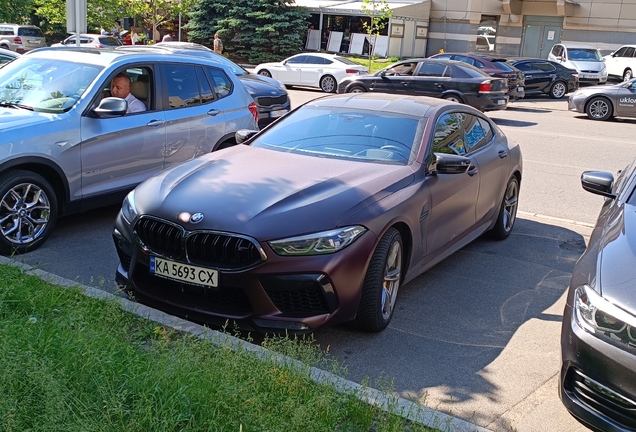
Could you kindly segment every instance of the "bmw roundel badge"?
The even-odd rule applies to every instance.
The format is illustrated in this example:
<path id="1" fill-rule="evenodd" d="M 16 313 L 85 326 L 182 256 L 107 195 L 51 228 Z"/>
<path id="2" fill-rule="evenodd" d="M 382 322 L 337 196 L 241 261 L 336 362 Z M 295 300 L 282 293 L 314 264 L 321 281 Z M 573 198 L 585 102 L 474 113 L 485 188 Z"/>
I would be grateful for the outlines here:
<path id="1" fill-rule="evenodd" d="M 200 213 L 194 213 L 190 218 L 190 222 L 194 224 L 198 223 L 202 221 L 204 217 L 204 214 L 199 212 Z"/>

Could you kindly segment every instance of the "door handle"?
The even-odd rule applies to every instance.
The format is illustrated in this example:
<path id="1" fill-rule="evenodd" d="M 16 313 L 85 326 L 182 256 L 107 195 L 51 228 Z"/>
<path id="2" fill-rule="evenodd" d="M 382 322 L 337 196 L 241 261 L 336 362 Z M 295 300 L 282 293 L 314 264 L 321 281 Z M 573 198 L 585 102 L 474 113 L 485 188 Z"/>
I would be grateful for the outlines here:
<path id="1" fill-rule="evenodd" d="M 405 88 L 406 87 L 410 86 L 410 83 L 408 82 L 402 82 L 402 84 Z"/>
<path id="2" fill-rule="evenodd" d="M 210 109 L 207 113 L 207 115 L 213 116 L 213 117 L 219 114 L 222 111 L 215 109 Z"/>
<path id="3" fill-rule="evenodd" d="M 156 127 L 164 124 L 165 122 L 162 120 L 152 120 L 147 123 L 147 126 L 152 127 Z"/>
<path id="4" fill-rule="evenodd" d="M 525 75 L 526 80 L 527 79 L 532 78 L 532 75 Z"/>
<path id="5" fill-rule="evenodd" d="M 507 151 L 501 150 L 498 152 L 498 156 L 502 159 L 505 159 L 507 157 L 508 153 Z"/>
<path id="6" fill-rule="evenodd" d="M 478 172 L 478 168 L 475 166 L 470 166 L 467 172 L 468 175 L 472 177 L 473 176 L 475 176 Z"/>

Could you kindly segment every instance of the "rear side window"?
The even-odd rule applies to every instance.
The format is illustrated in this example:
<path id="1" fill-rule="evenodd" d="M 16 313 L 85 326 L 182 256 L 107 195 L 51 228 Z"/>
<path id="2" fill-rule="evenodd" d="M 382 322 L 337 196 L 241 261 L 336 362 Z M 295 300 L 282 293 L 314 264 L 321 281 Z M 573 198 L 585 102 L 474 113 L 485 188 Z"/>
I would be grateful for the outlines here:
<path id="1" fill-rule="evenodd" d="M 38 28 L 19 28 L 18 31 L 18 36 L 33 37 L 44 37 L 40 29 Z"/>
<path id="2" fill-rule="evenodd" d="M 563 47 L 560 45 L 555 45 L 552 50 L 551 53 L 555 56 L 561 56 L 563 53 Z"/>
<path id="3" fill-rule="evenodd" d="M 1 27 L 0 30 L 0 35 L 14 35 L 14 31 L 13 28 L 3 27 Z"/>
<path id="4" fill-rule="evenodd" d="M 306 55 L 301 55 L 289 59 L 286 63 L 292 64 L 291 63 L 295 64 L 300 63 L 305 63 L 305 61 L 307 57 Z"/>
<path id="5" fill-rule="evenodd" d="M 457 113 L 457 117 L 463 119 L 463 124 L 465 139 L 465 147 L 467 153 L 472 153 L 482 148 L 488 144 L 493 137 L 493 133 L 489 123 L 484 119 L 470 114 L 462 113 Z"/>
<path id="6" fill-rule="evenodd" d="M 533 70 L 532 63 L 518 63 L 514 65 L 514 66 L 520 70 L 525 72 Z"/>
<path id="7" fill-rule="evenodd" d="M 205 104 L 210 102 L 214 100 L 215 98 L 214 92 L 201 66 L 196 68 L 197 80 L 198 80 L 201 94 L 202 103 Z"/>
<path id="8" fill-rule="evenodd" d="M 169 108 L 177 108 L 197 105 L 201 103 L 199 88 L 197 83 L 195 67 L 191 65 L 180 65 L 174 64 L 172 65 L 166 65 L 165 69 L 169 102 Z"/>
<path id="9" fill-rule="evenodd" d="M 214 68 L 207 67 L 206 70 L 206 74 L 212 86 L 216 98 L 219 99 L 225 97 L 231 93 L 233 87 L 231 79 L 221 70 Z"/>
<path id="10" fill-rule="evenodd" d="M 550 72 L 555 70 L 556 69 L 552 64 L 545 62 L 536 62 L 538 63 L 534 63 L 535 68 L 542 71 L 546 72 Z"/>

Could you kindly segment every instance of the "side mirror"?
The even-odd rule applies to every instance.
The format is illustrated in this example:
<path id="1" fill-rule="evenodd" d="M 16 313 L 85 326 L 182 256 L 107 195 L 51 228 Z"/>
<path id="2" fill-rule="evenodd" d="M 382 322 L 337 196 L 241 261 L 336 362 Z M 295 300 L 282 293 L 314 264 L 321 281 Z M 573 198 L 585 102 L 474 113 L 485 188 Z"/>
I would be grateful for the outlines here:
<path id="1" fill-rule="evenodd" d="M 379 77 L 385 77 L 386 73 L 386 71 L 385 70 L 381 70 L 378 74 Z"/>
<path id="2" fill-rule="evenodd" d="M 127 103 L 125 99 L 113 97 L 108 97 L 101 100 L 98 106 L 91 111 L 100 118 L 108 118 L 119 117 L 125 115 L 127 110 Z"/>
<path id="3" fill-rule="evenodd" d="M 258 133 L 258 131 L 246 129 L 240 129 L 242 130 L 238 130 L 235 134 L 235 140 L 237 144 L 241 144 L 253 137 L 254 135 Z"/>
<path id="4" fill-rule="evenodd" d="M 581 176 L 581 182 L 583 189 L 589 192 L 611 198 L 616 198 L 616 194 L 612 193 L 614 178 L 612 174 L 608 172 L 596 171 L 585 171 Z"/>
<path id="5" fill-rule="evenodd" d="M 459 174 L 467 172 L 471 165 L 471 159 L 466 157 L 453 154 L 441 153 L 434 153 L 435 161 L 435 171 L 439 174 Z"/>

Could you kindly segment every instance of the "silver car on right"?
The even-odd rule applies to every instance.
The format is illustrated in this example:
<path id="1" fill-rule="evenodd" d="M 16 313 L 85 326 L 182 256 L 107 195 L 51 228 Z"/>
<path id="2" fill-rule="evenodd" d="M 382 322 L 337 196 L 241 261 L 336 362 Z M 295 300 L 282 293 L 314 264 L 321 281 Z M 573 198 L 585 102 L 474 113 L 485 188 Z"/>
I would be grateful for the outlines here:
<path id="1" fill-rule="evenodd" d="M 636 117 L 636 79 L 618 84 L 581 88 L 570 94 L 568 102 L 568 109 L 575 112 L 584 113 L 592 120 L 608 120 L 616 116 L 623 117 Z"/>

